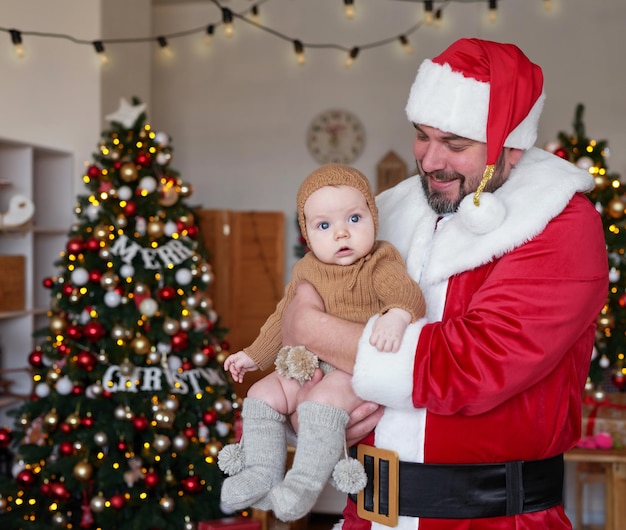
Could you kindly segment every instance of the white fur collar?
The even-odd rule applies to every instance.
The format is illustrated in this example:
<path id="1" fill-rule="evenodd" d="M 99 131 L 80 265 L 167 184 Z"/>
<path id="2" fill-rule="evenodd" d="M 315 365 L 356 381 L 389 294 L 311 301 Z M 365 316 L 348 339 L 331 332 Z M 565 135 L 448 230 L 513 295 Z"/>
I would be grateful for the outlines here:
<path id="1" fill-rule="evenodd" d="M 576 192 L 586 192 L 593 188 L 593 179 L 589 173 L 560 158 L 538 148 L 532 148 L 525 153 L 505 183 L 493 194 L 505 205 L 506 215 L 500 226 L 485 234 L 472 233 L 463 225 L 461 216 L 455 215 L 437 232 L 437 236 L 433 238 L 436 216 L 427 205 L 418 177 L 413 177 L 376 197 L 381 221 L 379 238 L 388 240 L 396 246 L 404 257 L 410 272 L 420 283 L 433 284 L 445 280 L 455 274 L 478 267 L 524 243 L 543 231 L 548 222 L 562 211 Z"/>

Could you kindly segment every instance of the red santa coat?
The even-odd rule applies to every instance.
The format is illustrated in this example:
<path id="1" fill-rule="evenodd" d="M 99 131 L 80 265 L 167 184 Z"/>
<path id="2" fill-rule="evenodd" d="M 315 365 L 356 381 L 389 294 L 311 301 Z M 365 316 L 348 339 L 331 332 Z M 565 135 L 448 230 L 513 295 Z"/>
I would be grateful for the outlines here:
<path id="1" fill-rule="evenodd" d="M 407 180 L 377 198 L 381 219 L 380 238 L 393 242 L 406 260 L 410 274 L 420 283 L 427 301 L 427 318 L 409 326 L 399 353 L 380 353 L 367 342 L 373 320 L 368 323 L 360 343 L 352 382 L 361 397 L 387 406 L 372 438 L 374 445 L 398 452 L 400 460 L 433 463 L 488 463 L 549 458 L 573 447 L 581 433 L 581 398 L 593 346 L 596 318 L 607 296 L 608 268 L 603 231 L 598 213 L 583 193 L 594 186 L 589 174 L 546 152 L 535 148 L 527 151 L 504 185 L 494 193 L 507 210 L 503 224 L 483 235 L 468 231 L 459 213 L 443 220 L 435 229 L 436 217 L 427 205 L 417 176 Z M 515 516 L 467 520 L 400 517 L 398 527 L 402 530 L 527 530 L 572 528 L 561 506 L 543 511 Z M 387 527 L 359 519 L 350 500 L 344 514 L 343 530 L 381 530 Z"/>

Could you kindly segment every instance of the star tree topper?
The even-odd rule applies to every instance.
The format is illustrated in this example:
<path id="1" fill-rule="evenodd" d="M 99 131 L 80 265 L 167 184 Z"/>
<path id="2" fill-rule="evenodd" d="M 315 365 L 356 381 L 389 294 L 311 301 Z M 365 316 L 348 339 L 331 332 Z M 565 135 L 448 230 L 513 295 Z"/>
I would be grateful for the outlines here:
<path id="1" fill-rule="evenodd" d="M 106 116 L 106 120 L 110 122 L 116 122 L 121 124 L 126 128 L 131 128 L 137 119 L 146 109 L 146 104 L 131 105 L 125 98 L 121 98 L 118 110 L 113 113 Z"/>

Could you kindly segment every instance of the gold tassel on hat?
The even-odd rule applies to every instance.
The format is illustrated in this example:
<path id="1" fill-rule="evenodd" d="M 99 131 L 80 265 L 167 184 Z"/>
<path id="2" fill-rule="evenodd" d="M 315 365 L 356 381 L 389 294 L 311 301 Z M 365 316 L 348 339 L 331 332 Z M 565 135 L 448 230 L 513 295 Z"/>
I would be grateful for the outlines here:
<path id="1" fill-rule="evenodd" d="M 492 177 L 494 173 L 495 168 L 495 164 L 490 164 L 485 167 L 482 179 L 477 189 L 474 194 L 473 201 L 475 206 L 480 206 L 480 195 L 486 186 L 488 182 Z"/>

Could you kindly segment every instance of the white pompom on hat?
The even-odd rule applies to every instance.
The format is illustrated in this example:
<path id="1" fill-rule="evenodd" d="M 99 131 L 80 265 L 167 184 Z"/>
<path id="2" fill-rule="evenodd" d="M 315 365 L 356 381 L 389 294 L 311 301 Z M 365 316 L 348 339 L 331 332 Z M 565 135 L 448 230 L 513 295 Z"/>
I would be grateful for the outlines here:
<path id="1" fill-rule="evenodd" d="M 428 126 L 487 144 L 487 167 L 484 178 L 486 184 L 493 170 L 488 175 L 489 167 L 495 164 L 504 147 L 528 149 L 536 142 L 538 122 L 545 98 L 543 90 L 543 74 L 541 68 L 535 64 L 515 45 L 477 39 L 459 39 L 438 56 L 422 63 L 412 86 L 406 108 L 407 116 L 412 123 Z M 474 205 L 479 206 L 480 190 L 474 197 Z M 472 214 L 472 208 L 464 208 L 463 215 Z M 471 220 L 468 225 L 476 226 Z"/>

